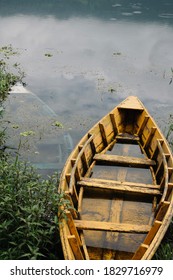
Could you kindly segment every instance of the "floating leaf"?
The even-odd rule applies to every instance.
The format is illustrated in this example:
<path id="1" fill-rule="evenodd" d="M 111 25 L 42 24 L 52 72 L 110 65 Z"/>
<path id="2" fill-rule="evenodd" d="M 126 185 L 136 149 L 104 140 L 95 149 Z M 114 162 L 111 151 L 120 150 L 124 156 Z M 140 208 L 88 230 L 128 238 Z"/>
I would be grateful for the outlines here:
<path id="1" fill-rule="evenodd" d="M 60 128 L 63 128 L 63 126 L 60 122 L 56 121 L 53 125 Z"/>
<path id="2" fill-rule="evenodd" d="M 107 90 L 112 93 L 116 91 L 113 87 L 111 87 Z"/>
<path id="3" fill-rule="evenodd" d="M 26 137 L 31 135 L 35 135 L 35 132 L 31 131 L 24 131 L 26 132 L 21 132 L 20 135 Z"/>
<path id="4" fill-rule="evenodd" d="M 113 56 L 118 56 L 123 54 L 120 52 L 115 52 L 114 51 Z"/>
<path id="5" fill-rule="evenodd" d="M 48 57 L 52 57 L 53 55 L 49 53 L 46 53 L 45 56 Z"/>
<path id="6" fill-rule="evenodd" d="M 13 125 L 12 128 L 17 129 L 19 128 L 19 125 Z"/>

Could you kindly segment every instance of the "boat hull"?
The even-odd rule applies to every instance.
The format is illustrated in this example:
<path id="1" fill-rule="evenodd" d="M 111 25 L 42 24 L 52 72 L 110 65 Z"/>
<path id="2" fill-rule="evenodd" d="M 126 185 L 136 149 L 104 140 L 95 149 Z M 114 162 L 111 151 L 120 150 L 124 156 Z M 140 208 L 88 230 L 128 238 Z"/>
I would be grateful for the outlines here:
<path id="1" fill-rule="evenodd" d="M 173 159 L 171 151 L 167 142 L 157 125 L 144 106 L 137 97 L 130 96 L 99 121 L 80 141 L 69 157 L 62 172 L 60 180 L 59 188 L 69 202 L 70 207 L 65 206 L 64 210 L 66 218 L 62 219 L 60 225 L 60 236 L 65 259 L 151 259 L 159 246 L 171 221 L 173 210 Z"/>

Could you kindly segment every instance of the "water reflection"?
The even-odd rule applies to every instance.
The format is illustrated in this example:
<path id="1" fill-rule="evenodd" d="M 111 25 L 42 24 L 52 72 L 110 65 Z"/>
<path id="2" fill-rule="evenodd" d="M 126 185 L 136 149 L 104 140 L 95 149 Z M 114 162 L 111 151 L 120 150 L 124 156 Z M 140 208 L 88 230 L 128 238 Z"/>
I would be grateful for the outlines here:
<path id="1" fill-rule="evenodd" d="M 43 126 L 51 127 L 51 133 L 44 128 L 44 141 L 51 143 L 52 147 L 56 143 L 61 145 L 62 141 L 52 129 L 52 117 L 61 122 L 64 127 L 60 132 L 63 136 L 64 131 L 77 136 L 74 142 L 102 116 L 111 109 L 122 99 L 129 95 L 135 95 L 139 96 L 158 121 L 167 120 L 172 112 L 172 84 L 169 84 L 172 76 L 173 58 L 172 48 L 173 42 L 172 12 L 171 14 L 172 2 L 168 1 L 157 1 L 157 16 L 154 1 L 139 1 L 139 3 L 124 1 L 76 1 L 69 7 L 69 1 L 48 1 L 41 1 L 40 8 L 34 9 L 36 4 L 32 3 L 19 6 L 14 5 L 15 1 L 8 1 L 9 9 L 5 10 L 6 4 L 1 8 L 0 29 L 1 45 L 11 44 L 20 51 L 20 56 L 12 58 L 12 61 L 21 63 L 26 73 L 27 88 L 36 95 L 36 105 L 39 97 L 41 103 L 37 107 L 37 114 L 40 111 L 48 114 L 38 123 L 38 115 L 33 113 L 33 102 L 29 103 L 29 97 L 34 95 L 27 95 L 28 101 L 24 103 L 31 117 L 29 125 L 26 120 L 25 113 L 20 114 L 21 95 L 17 96 L 11 94 L 8 107 L 12 117 L 12 123 L 22 121 L 24 125 L 23 130 L 29 128 L 33 130 L 32 125 L 37 124 L 37 129 L 34 125 L 35 130 L 43 130 Z M 40 143 L 41 150 L 46 150 L 43 143 Z M 50 110 L 56 115 L 50 117 Z M 33 158 L 37 150 L 35 146 L 33 153 Z M 12 102 L 14 110 L 12 112 Z M 38 136 L 37 141 L 41 141 Z M 17 135 L 16 130 L 13 134 Z"/>
<path id="2" fill-rule="evenodd" d="M 108 20 L 112 19 L 119 20 L 126 20 L 126 17 L 131 20 L 139 22 L 139 21 L 146 22 L 158 22 L 170 24 L 173 24 L 171 9 L 173 12 L 173 4 L 171 0 L 141 0 L 137 1 L 121 0 L 117 1 L 113 0 L 65 0 L 50 0 L 49 2 L 46 0 L 38 0 L 36 1 L 32 0 L 23 2 L 19 0 L 9 0 L 7 1 L 0 1 L 0 14 L 3 16 L 7 16 L 16 14 L 40 16 L 44 17 L 48 15 L 51 15 L 56 18 L 61 19 L 68 19 L 72 17 L 91 17 L 98 18 L 104 20 Z"/>
<path id="3" fill-rule="evenodd" d="M 64 100 L 60 99 L 63 105 L 65 100 L 70 97 L 69 84 L 76 87 L 75 91 L 80 91 L 79 88 L 85 83 L 85 88 L 89 87 L 93 81 L 95 90 L 101 89 L 102 92 L 108 92 L 109 87 L 113 87 L 115 92 L 120 91 L 125 97 L 131 91 L 143 98 L 151 98 L 152 91 L 152 99 L 163 101 L 163 91 L 164 93 L 164 102 L 170 102 L 172 89 L 169 83 L 173 61 L 172 49 L 173 41 L 173 28 L 152 24 L 140 24 L 120 22 L 105 22 L 94 19 L 88 19 L 74 18 L 64 21 L 60 21 L 50 17 L 45 19 L 32 16 L 28 17 L 17 17 L 1 18 L 1 40 L 2 44 L 8 44 L 12 42 L 15 47 L 21 49 L 21 56 L 17 58 L 23 66 L 27 74 L 27 82 L 30 89 L 42 97 L 48 96 L 50 91 L 63 96 Z M 85 91 L 85 95 L 81 93 L 83 98 L 87 94 Z M 49 53 L 51 57 L 44 56 Z M 61 92 L 67 90 L 66 94 Z M 67 89 L 64 87 L 67 82 Z M 81 85 L 79 81 L 81 79 Z M 92 96 L 94 100 L 94 94 Z"/>

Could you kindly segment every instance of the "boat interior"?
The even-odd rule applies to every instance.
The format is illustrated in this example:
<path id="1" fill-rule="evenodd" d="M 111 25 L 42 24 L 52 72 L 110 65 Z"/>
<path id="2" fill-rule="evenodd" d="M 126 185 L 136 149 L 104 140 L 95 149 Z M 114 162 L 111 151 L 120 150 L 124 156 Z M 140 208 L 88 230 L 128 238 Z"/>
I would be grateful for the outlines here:
<path id="1" fill-rule="evenodd" d="M 88 132 L 82 139 L 71 155 L 71 159 L 67 164 L 64 171 L 65 177 L 63 188 L 68 198 L 76 211 L 67 211 L 68 216 L 66 230 L 68 236 L 68 240 L 66 244 L 70 243 L 70 254 L 72 259 L 116 259 L 120 260 L 127 259 L 141 259 L 147 251 L 151 251 L 147 258 L 151 258 L 153 254 L 153 250 L 148 250 L 151 245 L 154 238 L 157 240 L 157 231 L 163 226 L 165 215 L 169 214 L 173 193 L 173 167 L 172 157 L 167 145 L 155 123 L 141 104 L 134 99 L 135 101 L 122 103 L 107 115 Z"/>

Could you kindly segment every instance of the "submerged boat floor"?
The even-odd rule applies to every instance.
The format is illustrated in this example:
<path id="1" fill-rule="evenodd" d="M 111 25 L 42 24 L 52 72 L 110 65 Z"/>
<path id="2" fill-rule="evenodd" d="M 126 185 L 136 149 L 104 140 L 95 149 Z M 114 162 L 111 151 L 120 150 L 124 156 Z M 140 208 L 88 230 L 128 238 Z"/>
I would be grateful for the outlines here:
<path id="1" fill-rule="evenodd" d="M 133 254 L 146 237 L 146 233 L 150 228 L 154 218 L 153 210 L 154 204 L 153 198 L 149 194 L 145 196 L 137 192 L 133 191 L 135 181 L 137 186 L 142 186 L 142 184 L 153 184 L 153 179 L 149 166 L 144 168 L 138 168 L 131 166 L 117 166 L 109 164 L 107 166 L 99 161 L 95 163 L 90 178 L 84 178 L 80 185 L 86 186 L 83 189 L 82 209 L 80 209 L 80 217 L 82 221 L 82 227 L 90 259 L 131 259 Z M 116 143 L 111 150 L 107 151 L 105 155 L 115 155 L 135 157 L 146 159 L 138 144 L 128 144 Z M 119 182 L 119 192 L 115 191 L 113 184 L 114 181 Z M 121 229 L 117 232 L 111 230 L 115 225 L 120 225 Z M 126 188 L 127 192 L 121 192 L 121 188 Z M 107 181 L 109 184 L 109 188 L 106 190 Z M 89 187 L 91 182 L 92 188 Z M 122 183 L 124 182 L 129 182 L 126 184 Z"/>

